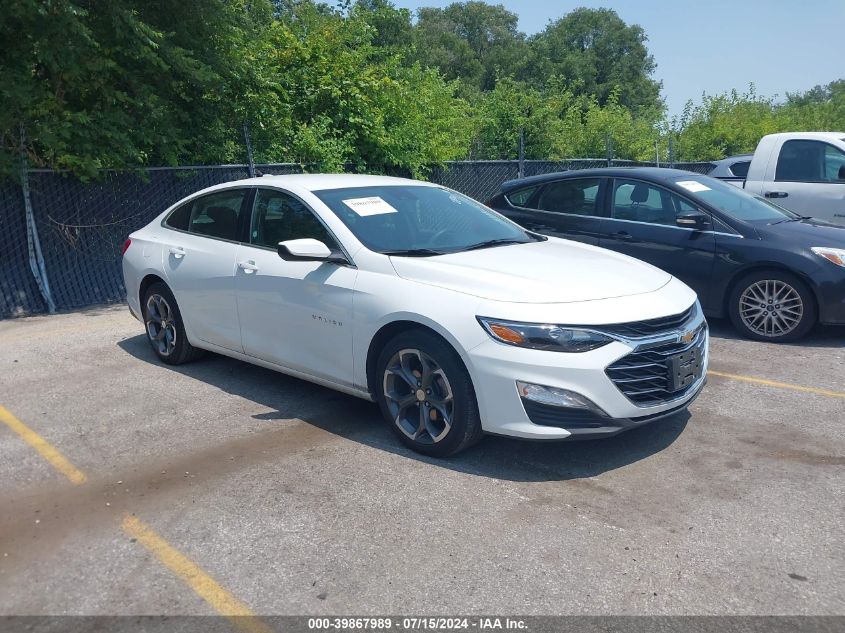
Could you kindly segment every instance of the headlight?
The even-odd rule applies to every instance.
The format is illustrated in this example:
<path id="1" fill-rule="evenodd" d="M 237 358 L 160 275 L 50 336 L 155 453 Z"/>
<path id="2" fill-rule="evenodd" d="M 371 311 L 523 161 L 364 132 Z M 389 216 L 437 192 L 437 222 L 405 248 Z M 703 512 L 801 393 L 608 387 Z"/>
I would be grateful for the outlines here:
<path id="1" fill-rule="evenodd" d="M 503 343 L 519 347 L 543 350 L 574 353 L 590 351 L 603 346 L 615 340 L 603 334 L 586 330 L 568 328 L 550 324 L 538 324 L 503 321 L 485 317 L 477 317 L 479 322 L 493 339 Z"/>
<path id="2" fill-rule="evenodd" d="M 816 254 L 841 267 L 845 267 L 845 249 L 824 247 L 812 247 L 811 250 Z"/>

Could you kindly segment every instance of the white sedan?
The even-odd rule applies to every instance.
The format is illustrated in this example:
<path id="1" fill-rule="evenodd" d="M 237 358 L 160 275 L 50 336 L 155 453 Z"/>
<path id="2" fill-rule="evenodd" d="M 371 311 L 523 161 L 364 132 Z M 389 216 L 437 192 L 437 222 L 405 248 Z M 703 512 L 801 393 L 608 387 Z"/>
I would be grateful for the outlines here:
<path id="1" fill-rule="evenodd" d="M 126 240 L 123 267 L 130 311 L 143 322 L 153 351 L 166 364 L 181 364 L 208 350 L 289 374 L 378 403 L 387 422 L 410 448 L 443 457 L 464 449 L 488 433 L 535 439 L 559 439 L 609 436 L 686 408 L 703 387 L 708 359 L 708 329 L 694 292 L 674 277 L 643 262 L 596 247 L 531 233 L 477 202 L 441 186 L 405 179 L 359 175 L 291 175 L 248 179 L 207 188 L 180 201 Z"/>

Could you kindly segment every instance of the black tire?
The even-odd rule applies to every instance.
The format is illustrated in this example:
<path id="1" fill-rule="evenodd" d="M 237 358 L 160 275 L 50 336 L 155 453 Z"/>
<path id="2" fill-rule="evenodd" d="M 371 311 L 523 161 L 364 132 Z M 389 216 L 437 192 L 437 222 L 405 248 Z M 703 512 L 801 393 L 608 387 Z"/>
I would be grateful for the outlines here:
<path id="1" fill-rule="evenodd" d="M 146 290 L 141 307 L 148 341 L 157 357 L 163 362 L 170 365 L 178 365 L 192 361 L 202 356 L 203 350 L 196 348 L 188 341 L 180 311 L 175 298 L 167 285 L 161 282 L 155 282 Z M 173 336 L 172 345 L 167 339 L 167 333 L 161 340 L 155 337 L 158 332 L 172 332 Z M 166 305 L 168 309 L 164 321 L 160 318 L 163 314 L 157 314 L 157 306 Z M 165 302 L 156 301 L 156 297 L 161 299 Z M 167 327 L 162 327 L 163 322 L 167 323 Z"/>
<path id="2" fill-rule="evenodd" d="M 413 330 L 398 334 L 386 343 L 377 360 L 374 391 L 385 420 L 405 445 L 422 454 L 438 457 L 454 455 L 476 443 L 483 437 L 476 396 L 471 379 L 460 357 L 450 345 L 436 334 L 423 330 Z M 424 362 L 434 361 L 427 369 L 437 366 L 428 385 L 429 396 L 420 395 L 427 385 L 422 383 L 422 370 L 413 369 L 410 376 L 421 379 L 415 390 L 403 376 L 408 375 L 400 366 L 403 360 L 410 367 L 420 366 Z M 385 383 L 395 397 L 399 392 L 407 399 L 418 398 L 406 408 L 401 407 L 398 401 L 385 395 Z M 426 431 L 417 431 L 418 438 L 414 439 L 402 429 L 398 419 L 409 429 L 419 419 L 419 427 L 425 426 Z M 444 405 L 446 390 L 451 391 L 451 408 Z M 402 370 L 388 372 L 388 366 L 395 368 Z M 406 352 L 400 361 L 396 361 L 401 352 Z M 410 352 L 420 352 L 416 357 Z M 434 428 L 434 436 L 428 428 Z M 434 439 L 439 432 L 439 439 Z"/>
<path id="3" fill-rule="evenodd" d="M 761 270 L 749 273 L 741 278 L 734 284 L 728 300 L 728 313 L 735 328 L 744 336 L 754 340 L 780 343 L 794 341 L 806 336 L 817 322 L 817 310 L 814 296 L 808 285 L 795 275 L 785 271 L 775 270 Z M 771 311 L 775 313 L 767 323 L 774 323 L 769 331 L 762 320 L 756 328 L 752 327 L 755 309 Z M 788 330 L 781 325 L 788 319 L 799 319 Z M 781 288 L 784 283 L 788 287 L 779 291 L 773 289 Z M 785 296 L 793 298 L 781 304 Z M 771 294 L 765 294 L 768 287 L 772 288 Z M 796 316 L 795 308 L 800 309 L 800 316 Z M 752 293 L 755 298 L 753 302 L 749 304 Z M 761 297 L 759 305 L 756 304 L 757 296 Z M 771 307 L 763 308 L 771 303 Z"/>

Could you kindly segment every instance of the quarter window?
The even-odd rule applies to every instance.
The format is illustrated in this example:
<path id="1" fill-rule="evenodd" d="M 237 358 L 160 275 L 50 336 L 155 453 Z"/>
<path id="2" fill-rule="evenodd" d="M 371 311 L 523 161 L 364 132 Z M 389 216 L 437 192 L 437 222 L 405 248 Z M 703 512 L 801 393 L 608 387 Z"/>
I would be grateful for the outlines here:
<path id="1" fill-rule="evenodd" d="M 600 185 L 600 179 L 568 179 L 550 183 L 545 186 L 537 198 L 536 209 L 567 214 L 590 216 L 596 216 L 600 215 L 598 207 L 598 196 Z"/>
<path id="2" fill-rule="evenodd" d="M 335 251 L 339 248 L 335 240 L 314 213 L 300 201 L 292 196 L 280 191 L 262 189 L 258 191 L 253 214 L 250 241 L 253 245 L 276 248 L 279 242 L 296 239 L 311 238 L 319 240 Z"/>
<path id="3" fill-rule="evenodd" d="M 784 143 L 779 154 L 775 179 L 779 181 L 806 182 L 836 182 L 845 181 L 845 154 L 840 149 L 822 141 L 806 140 L 791 140 Z"/>
<path id="4" fill-rule="evenodd" d="M 530 199 L 537 190 L 538 186 L 534 186 L 511 192 L 506 194 L 506 198 L 513 206 L 528 207 Z"/>
<path id="5" fill-rule="evenodd" d="M 670 191 L 644 182 L 621 179 L 617 179 L 614 184 L 613 204 L 611 217 L 617 219 L 671 226 L 677 226 L 676 219 L 679 213 L 695 211 L 696 207 Z"/>
<path id="6" fill-rule="evenodd" d="M 169 227 L 211 237 L 235 241 L 239 238 L 237 234 L 238 220 L 248 190 L 243 189 L 223 191 L 200 197 L 176 209 L 166 218 L 165 223 Z"/>

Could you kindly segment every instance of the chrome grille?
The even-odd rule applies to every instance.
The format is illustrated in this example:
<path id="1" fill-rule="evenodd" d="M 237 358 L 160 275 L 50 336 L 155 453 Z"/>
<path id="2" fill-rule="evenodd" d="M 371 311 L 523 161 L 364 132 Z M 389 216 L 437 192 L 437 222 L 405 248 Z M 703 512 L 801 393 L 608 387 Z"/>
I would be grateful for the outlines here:
<path id="1" fill-rule="evenodd" d="M 697 346 L 704 356 L 707 329 L 706 325 L 700 328 L 695 338 L 689 343 L 675 342 L 635 351 L 625 356 L 606 368 L 606 373 L 616 386 L 635 404 L 646 406 L 659 405 L 680 398 L 695 387 L 697 383 L 678 391 L 670 391 L 669 358 Z"/>
<path id="2" fill-rule="evenodd" d="M 679 329 L 693 317 L 696 310 L 696 304 L 693 304 L 689 309 L 680 314 L 637 322 L 615 324 L 605 325 L 601 326 L 601 331 L 607 333 L 630 338 L 644 337 L 656 335 Z"/>

